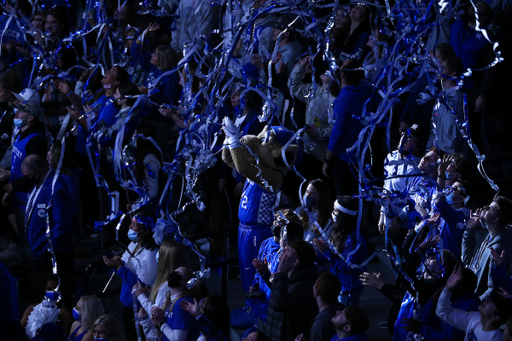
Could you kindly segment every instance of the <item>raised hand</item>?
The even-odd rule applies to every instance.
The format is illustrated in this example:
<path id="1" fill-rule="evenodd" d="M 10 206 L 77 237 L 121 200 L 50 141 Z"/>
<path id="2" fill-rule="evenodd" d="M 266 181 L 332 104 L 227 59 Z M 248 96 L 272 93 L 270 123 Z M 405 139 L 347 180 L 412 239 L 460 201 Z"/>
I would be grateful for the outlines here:
<path id="1" fill-rule="evenodd" d="M 452 292 L 453 290 L 459 283 L 462 279 L 462 273 L 463 275 L 462 267 L 458 266 L 455 266 L 453 271 L 451 275 L 448 279 L 446 283 L 446 289 L 448 292 Z"/>

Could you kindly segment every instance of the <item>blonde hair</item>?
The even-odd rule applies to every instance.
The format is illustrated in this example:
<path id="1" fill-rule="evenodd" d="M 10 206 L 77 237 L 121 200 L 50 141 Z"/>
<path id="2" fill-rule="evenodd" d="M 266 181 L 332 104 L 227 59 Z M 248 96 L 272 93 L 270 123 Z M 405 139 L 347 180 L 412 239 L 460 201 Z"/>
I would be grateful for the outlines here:
<path id="1" fill-rule="evenodd" d="M 95 327 L 100 324 L 104 327 L 106 331 L 109 335 L 108 340 L 111 341 L 124 341 L 125 339 L 124 331 L 122 330 L 120 325 L 117 319 L 113 315 L 109 314 L 106 314 L 99 317 L 94 323 L 93 328 L 93 333 Z"/>
<path id="2" fill-rule="evenodd" d="M 162 244 L 159 251 L 159 255 L 156 280 L 152 288 L 149 299 L 154 304 L 160 287 L 160 286 L 166 282 L 169 275 L 179 267 L 187 267 L 186 249 L 184 245 L 171 239 L 165 239 Z"/>
<path id="3" fill-rule="evenodd" d="M 96 320 L 101 316 L 105 314 L 103 306 L 99 298 L 92 296 L 83 296 L 81 299 L 82 304 L 80 314 L 81 325 L 86 329 L 92 331 L 93 324 L 95 320 Z"/>

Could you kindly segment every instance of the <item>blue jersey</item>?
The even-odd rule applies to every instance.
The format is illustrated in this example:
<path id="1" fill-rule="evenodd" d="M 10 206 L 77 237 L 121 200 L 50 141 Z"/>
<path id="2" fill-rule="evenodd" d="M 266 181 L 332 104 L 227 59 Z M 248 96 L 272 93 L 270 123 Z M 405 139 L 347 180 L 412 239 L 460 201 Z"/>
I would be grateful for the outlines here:
<path id="1" fill-rule="evenodd" d="M 196 341 L 200 335 L 200 331 L 197 323 L 195 317 L 186 311 L 181 308 L 181 301 L 185 300 L 191 303 L 194 303 L 192 299 L 188 297 L 183 297 L 174 303 L 172 311 L 167 313 L 167 323 L 172 330 L 188 330 L 187 338 L 186 341 Z M 163 334 L 163 339 L 167 341 L 170 340 Z"/>
<path id="2" fill-rule="evenodd" d="M 9 182 L 11 183 L 15 180 L 22 177 L 23 175 L 21 171 L 21 165 L 26 156 L 26 147 L 29 141 L 34 137 L 38 135 L 43 136 L 38 133 L 33 133 L 20 140 L 20 135 L 17 136 L 15 141 L 13 145 L 11 166 L 11 170 Z M 26 192 L 15 192 L 14 195 L 18 202 L 19 207 L 24 210 L 27 201 L 28 193 Z"/>
<path id="3" fill-rule="evenodd" d="M 256 225 L 263 226 L 272 224 L 273 220 L 273 208 L 277 200 L 277 193 L 272 193 L 267 191 L 257 184 L 247 179 L 243 191 L 239 207 L 239 217 L 240 223 L 248 226 L 252 226 Z"/>

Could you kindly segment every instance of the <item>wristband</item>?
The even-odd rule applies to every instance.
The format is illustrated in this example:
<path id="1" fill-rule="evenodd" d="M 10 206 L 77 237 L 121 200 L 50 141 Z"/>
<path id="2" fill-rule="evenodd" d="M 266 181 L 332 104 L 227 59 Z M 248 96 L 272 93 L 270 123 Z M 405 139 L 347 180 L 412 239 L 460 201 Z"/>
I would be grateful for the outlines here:
<path id="1" fill-rule="evenodd" d="M 73 91 L 69 91 L 66 95 L 68 98 L 72 93 L 73 95 Z"/>

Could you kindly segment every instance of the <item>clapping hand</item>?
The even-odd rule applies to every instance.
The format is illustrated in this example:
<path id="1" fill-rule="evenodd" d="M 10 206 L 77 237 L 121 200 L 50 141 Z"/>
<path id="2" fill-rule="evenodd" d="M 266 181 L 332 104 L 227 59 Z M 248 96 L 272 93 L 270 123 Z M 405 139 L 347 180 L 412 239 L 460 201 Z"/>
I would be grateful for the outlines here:
<path id="1" fill-rule="evenodd" d="M 182 309 L 188 312 L 193 316 L 196 317 L 200 315 L 201 314 L 201 310 L 200 305 L 197 300 L 198 299 L 194 298 L 194 303 L 192 303 L 186 300 L 183 300 L 180 302 L 181 306 Z"/>

